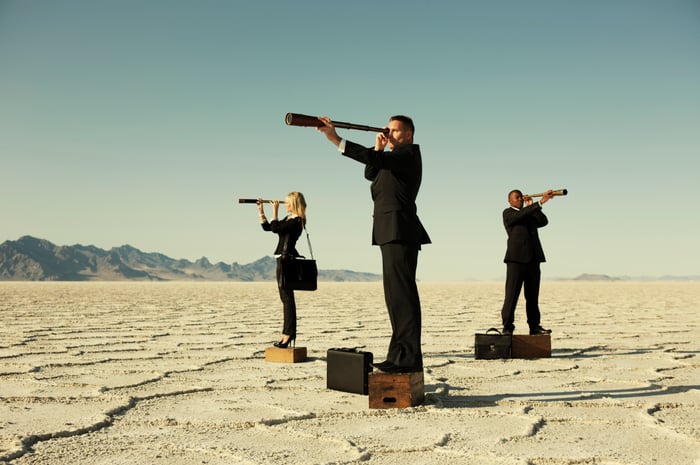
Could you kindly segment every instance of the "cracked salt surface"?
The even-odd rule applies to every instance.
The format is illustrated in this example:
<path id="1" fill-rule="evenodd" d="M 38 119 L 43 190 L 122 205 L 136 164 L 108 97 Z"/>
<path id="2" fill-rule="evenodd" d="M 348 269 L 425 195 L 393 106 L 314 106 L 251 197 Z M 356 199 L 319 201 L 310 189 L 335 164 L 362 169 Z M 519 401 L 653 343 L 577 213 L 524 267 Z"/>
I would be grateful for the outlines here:
<path id="1" fill-rule="evenodd" d="M 544 282 L 541 294 L 544 323 L 553 328 L 552 359 L 479 361 L 473 358 L 473 334 L 498 325 L 502 283 L 421 283 L 426 402 L 410 409 L 369 410 L 367 397 L 325 389 L 325 351 L 332 346 L 358 347 L 383 357 L 388 339 L 388 322 L 380 283 L 323 283 L 315 293 L 298 293 L 299 344 L 308 347 L 309 361 L 297 364 L 265 363 L 264 350 L 279 333 L 282 312 L 272 283 L 0 283 L 0 462 L 15 464 L 290 464 L 376 464 L 640 465 L 653 464 L 696 465 L 700 460 L 700 401 L 696 334 L 700 302 L 700 283 L 616 283 Z M 522 302 L 515 323 L 525 328 Z"/>

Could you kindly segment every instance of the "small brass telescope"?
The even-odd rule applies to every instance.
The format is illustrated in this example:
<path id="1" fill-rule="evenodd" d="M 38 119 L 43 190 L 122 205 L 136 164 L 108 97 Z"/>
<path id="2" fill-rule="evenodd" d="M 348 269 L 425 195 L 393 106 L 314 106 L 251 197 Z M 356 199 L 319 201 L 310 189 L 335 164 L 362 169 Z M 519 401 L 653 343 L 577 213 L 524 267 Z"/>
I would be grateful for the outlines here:
<path id="1" fill-rule="evenodd" d="M 553 193 L 554 196 L 565 196 L 569 193 L 567 189 L 560 189 L 558 190 L 554 190 Z M 541 192 L 543 193 L 529 194 L 524 195 L 524 197 L 531 197 L 531 198 L 544 196 L 547 192 Z"/>
<path id="2" fill-rule="evenodd" d="M 320 127 L 324 125 L 316 116 L 312 116 L 294 113 L 287 113 L 285 117 L 285 121 L 287 125 L 293 126 L 316 127 Z M 380 132 L 386 134 L 389 132 L 388 128 L 382 128 L 350 123 L 336 121 L 332 121 L 333 125 L 337 128 L 361 130 L 365 131 Z"/>
<path id="3" fill-rule="evenodd" d="M 238 203 L 241 204 L 257 204 L 258 200 L 257 199 L 243 198 L 239 198 Z M 262 200 L 262 203 L 271 203 L 274 201 L 272 200 Z M 285 202 L 284 200 L 280 200 L 278 201 L 280 204 L 284 204 Z"/>

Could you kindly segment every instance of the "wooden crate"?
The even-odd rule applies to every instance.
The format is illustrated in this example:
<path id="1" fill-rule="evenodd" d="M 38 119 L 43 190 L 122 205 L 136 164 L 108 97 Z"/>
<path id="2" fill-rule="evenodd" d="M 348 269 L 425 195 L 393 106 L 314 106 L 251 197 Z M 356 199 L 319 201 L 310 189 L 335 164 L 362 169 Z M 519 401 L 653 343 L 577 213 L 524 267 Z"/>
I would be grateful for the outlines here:
<path id="1" fill-rule="evenodd" d="M 394 374 L 379 372 L 373 372 L 368 375 L 369 391 L 369 408 L 403 408 L 416 406 L 421 404 L 424 400 L 424 382 L 423 371 L 415 372 Z"/>
<path id="2" fill-rule="evenodd" d="M 547 358 L 551 357 L 551 338 L 549 334 L 543 335 L 514 335 L 512 337 L 511 354 L 511 358 L 529 359 L 538 358 Z"/>
<path id="3" fill-rule="evenodd" d="M 296 363 L 301 362 L 305 362 L 307 357 L 307 351 L 306 347 L 285 348 L 269 347 L 265 349 L 265 360 L 269 362 Z"/>

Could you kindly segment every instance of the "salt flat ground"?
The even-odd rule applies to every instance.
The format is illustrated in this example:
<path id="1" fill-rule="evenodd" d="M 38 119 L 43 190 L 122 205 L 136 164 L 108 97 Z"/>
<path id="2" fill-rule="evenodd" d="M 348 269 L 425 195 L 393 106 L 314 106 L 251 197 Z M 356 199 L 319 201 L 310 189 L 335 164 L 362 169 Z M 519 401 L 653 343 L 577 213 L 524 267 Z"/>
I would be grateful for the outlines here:
<path id="1" fill-rule="evenodd" d="M 358 347 L 383 360 L 390 332 L 380 283 L 321 283 L 317 292 L 298 292 L 299 327 L 298 346 L 308 347 L 309 361 L 296 364 L 266 363 L 263 352 L 281 332 L 281 307 L 274 283 L 4 283 L 0 284 L 0 461 L 15 464 L 130 464 L 292 464 L 648 465 L 688 465 L 700 463 L 700 384 L 697 334 L 700 305 L 700 283 L 543 282 L 541 296 L 544 326 L 552 328 L 552 358 L 532 360 L 474 360 L 474 334 L 498 325 L 503 283 L 421 283 L 426 401 L 419 407 L 404 409 L 369 409 L 367 396 L 326 389 L 326 350 L 333 347 Z M 518 308 L 516 333 L 526 332 L 523 301 Z"/>

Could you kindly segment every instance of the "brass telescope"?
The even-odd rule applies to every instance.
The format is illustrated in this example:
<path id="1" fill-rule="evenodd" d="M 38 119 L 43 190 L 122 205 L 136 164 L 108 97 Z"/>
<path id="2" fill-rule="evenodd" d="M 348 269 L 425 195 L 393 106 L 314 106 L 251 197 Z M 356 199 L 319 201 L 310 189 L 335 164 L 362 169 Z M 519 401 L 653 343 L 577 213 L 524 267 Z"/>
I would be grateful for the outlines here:
<path id="1" fill-rule="evenodd" d="M 257 199 L 243 198 L 239 198 L 238 203 L 241 204 L 257 204 Z M 271 203 L 274 201 L 272 200 L 262 200 L 262 203 Z M 286 201 L 282 200 L 277 201 L 284 206 L 285 202 Z"/>
<path id="2" fill-rule="evenodd" d="M 569 193 L 567 189 L 560 189 L 558 190 L 554 190 L 553 193 L 554 196 L 565 196 Z M 541 192 L 543 193 L 529 194 L 524 195 L 524 197 L 531 197 L 531 198 L 544 196 L 547 192 Z"/>
<path id="3" fill-rule="evenodd" d="M 312 116 L 294 113 L 286 113 L 285 120 L 286 124 L 292 126 L 315 127 L 320 127 L 324 125 L 316 116 Z M 387 134 L 389 132 L 388 128 L 382 128 L 337 121 L 332 121 L 333 125 L 337 128 L 361 130 L 366 131 L 379 132 Z"/>

